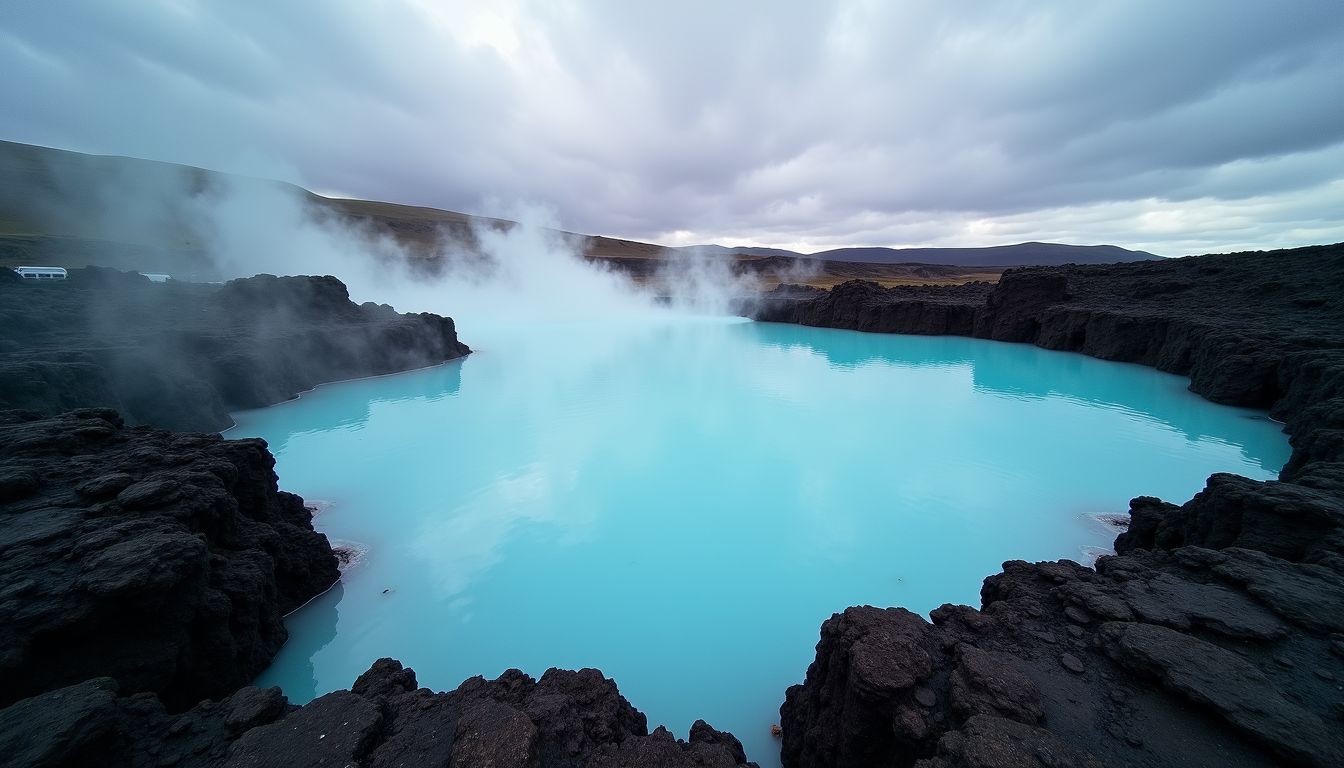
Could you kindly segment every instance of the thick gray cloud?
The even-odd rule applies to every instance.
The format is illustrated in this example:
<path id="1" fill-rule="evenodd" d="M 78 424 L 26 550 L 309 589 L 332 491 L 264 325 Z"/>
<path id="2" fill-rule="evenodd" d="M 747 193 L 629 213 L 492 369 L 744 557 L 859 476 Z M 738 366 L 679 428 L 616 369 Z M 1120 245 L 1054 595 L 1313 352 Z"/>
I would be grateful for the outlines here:
<path id="1" fill-rule="evenodd" d="M 292 180 L 320 191 L 490 213 L 489 200 L 525 200 L 552 205 L 566 228 L 675 243 L 715 241 L 817 249 L 842 245 L 974 245 L 1031 239 L 1116 243 L 1170 254 L 1344 240 L 1344 9 L 1337 0 L 1229 3 L 1224 0 L 1062 2 L 682 2 L 674 4 L 510 0 L 497 2 L 144 0 L 135 3 L 6 0 L 0 35 L 0 137 L 93 152 L 147 157 Z"/>

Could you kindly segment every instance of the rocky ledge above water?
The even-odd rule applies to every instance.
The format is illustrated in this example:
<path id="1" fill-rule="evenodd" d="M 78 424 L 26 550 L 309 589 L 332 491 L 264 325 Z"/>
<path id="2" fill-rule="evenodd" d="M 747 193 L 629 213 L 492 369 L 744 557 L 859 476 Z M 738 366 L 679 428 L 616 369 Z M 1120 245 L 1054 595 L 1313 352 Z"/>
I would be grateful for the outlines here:
<path id="1" fill-rule="evenodd" d="M 0 712 L 0 752 L 19 766 L 191 766 L 303 768 L 321 766 L 433 766 L 511 768 L 736 768 L 748 766 L 739 740 L 698 720 L 684 742 L 661 727 L 649 733 L 645 717 L 620 695 L 615 683 L 594 670 L 550 670 L 537 681 L 513 669 L 492 682 L 472 677 L 450 694 L 418 688 L 414 672 L 389 659 L 381 659 L 348 690 L 331 692 L 299 708 L 289 704 L 277 688 L 245 687 L 219 702 L 206 702 L 179 714 L 168 714 L 153 695 L 121 696 L 113 680 L 99 678 L 24 700 Z"/>
<path id="2" fill-rule="evenodd" d="M 51 418 L 20 411 L 0 412 L 0 652 L 0 705 L 94 677 L 112 678 L 127 693 L 152 692 L 176 708 L 234 692 L 266 667 L 287 637 L 281 617 L 331 586 L 338 577 L 337 563 L 326 537 L 312 530 L 311 515 L 299 497 L 278 490 L 273 458 L 260 439 L 226 441 L 219 436 L 125 427 L 118 413 L 107 409 L 84 409 Z"/>
<path id="3" fill-rule="evenodd" d="M 819 295 L 785 284 L 751 305 L 756 320 L 874 332 L 966 336 L 1025 343 L 1113 360 L 1133 362 L 1192 377 L 1192 390 L 1216 402 L 1267 408 L 1289 415 L 1290 402 L 1282 402 L 1299 376 L 1307 359 L 1344 365 L 1344 244 L 1278 251 L 1224 254 L 1099 266 L 1032 267 L 1007 270 L 997 284 L 884 287 L 869 281 L 849 281 Z"/>
<path id="4" fill-rule="evenodd" d="M 804 684 L 790 688 L 782 713 L 785 766 L 892 766 L 1005 768 L 1023 766 L 1251 766 L 1344 764 L 1344 292 L 1344 245 L 1275 252 L 1221 255 L 1123 265 L 1009 270 L 998 285 L 893 288 L 855 281 L 815 296 L 784 290 L 764 297 L 757 319 L 880 332 L 964 335 L 1019 342 L 1143 364 L 1192 377 L 1191 389 L 1215 401 L 1264 408 L 1286 423 L 1294 452 L 1277 483 L 1215 474 L 1198 496 L 1181 506 L 1146 497 L 1131 501 L 1129 530 L 1116 539 L 1117 556 L 1099 558 L 1095 571 L 1070 562 L 1009 564 L 983 584 L 981 609 L 947 605 L 933 612 L 931 622 L 900 608 L 851 607 L 827 620 Z"/>
<path id="5" fill-rule="evenodd" d="M 1136 526 L 1118 542 L 1118 556 L 1100 558 L 1095 571 L 1068 561 L 1046 563 L 1011 562 L 984 583 L 981 609 L 948 605 L 933 611 L 932 622 L 902 609 L 850 608 L 827 621 L 804 684 L 789 689 L 783 712 L 785 766 L 1023 767 L 1340 765 L 1344 760 L 1344 576 L 1340 558 L 1344 511 L 1328 494 L 1286 484 L 1261 484 L 1231 475 L 1214 475 L 1206 489 L 1181 508 L 1143 497 L 1132 502 Z M 1226 534 L 1195 521 L 1226 517 L 1229 507 L 1237 509 L 1239 520 L 1226 526 Z"/>
<path id="6" fill-rule="evenodd" d="M 9 270 L 0 270 L 0 409 L 15 408 L 51 415 L 79 407 L 113 407 L 129 422 L 190 431 L 218 431 L 232 425 L 228 412 L 277 403 L 324 382 L 403 371 L 441 363 L 468 354 L 469 348 L 458 340 L 452 319 L 430 314 L 400 314 L 387 305 L 353 304 L 344 285 L 334 277 L 276 277 L 264 274 L 223 284 L 153 283 L 139 274 L 92 268 L 71 270 L 69 280 L 46 282 L 21 280 Z"/>

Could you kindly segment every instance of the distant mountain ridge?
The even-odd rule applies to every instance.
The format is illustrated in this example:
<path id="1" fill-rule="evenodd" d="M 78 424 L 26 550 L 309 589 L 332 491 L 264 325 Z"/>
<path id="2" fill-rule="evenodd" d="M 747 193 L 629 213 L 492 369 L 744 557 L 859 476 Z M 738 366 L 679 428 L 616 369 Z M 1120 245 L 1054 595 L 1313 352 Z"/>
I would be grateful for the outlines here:
<path id="1" fill-rule="evenodd" d="M 207 262 L 187 227 L 167 216 L 154 231 L 119 224 L 119 205 L 131 205 L 123 196 L 107 194 L 118 183 L 140 183 L 151 189 L 180 189 L 198 191 L 227 183 L 289 189 L 319 209 L 376 225 L 408 247 L 428 253 L 443 233 L 470 243 L 476 227 L 510 228 L 511 221 L 425 207 L 375 201 L 324 197 L 289 183 L 238 176 L 190 166 L 127 157 L 95 155 L 0 140 L 0 263 L 39 261 L 79 266 L 88 263 L 133 270 L 188 271 Z M 720 256 L 739 262 L 772 262 L 789 269 L 792 260 L 827 263 L 826 271 L 843 271 L 847 277 L 879 277 L 884 265 L 935 265 L 1002 268 L 1010 266 L 1113 263 L 1157 259 L 1155 254 L 1108 245 L 1087 246 L 1034 242 L 978 248 L 909 248 L 865 247 L 833 249 L 811 254 L 776 248 L 709 245 L 675 247 L 602 236 L 564 232 L 587 257 L 621 262 L 626 268 L 640 267 L 639 262 L 665 260 L 671 252 L 692 252 Z"/>
<path id="2" fill-rule="evenodd" d="M 1164 258 L 1153 253 L 1128 249 L 1113 245 L 1076 245 L 1060 243 L 1026 242 L 1009 245 L 961 248 L 934 247 L 914 248 L 858 247 L 833 249 L 807 254 L 781 249 L 754 247 L 730 248 L 718 245 L 696 246 L 690 247 L 702 251 L 763 256 L 783 256 L 830 261 L 875 264 L 930 264 L 960 266 L 1056 266 L 1066 264 L 1098 264 L 1152 260 Z"/>
<path id="3" fill-rule="evenodd" d="M 817 257 L 786 249 L 754 246 L 732 247 L 712 244 L 710 245 L 697 245 L 676 247 L 675 250 L 684 251 L 693 251 L 701 253 L 726 256 L 739 255 L 763 257 L 810 258 Z"/>

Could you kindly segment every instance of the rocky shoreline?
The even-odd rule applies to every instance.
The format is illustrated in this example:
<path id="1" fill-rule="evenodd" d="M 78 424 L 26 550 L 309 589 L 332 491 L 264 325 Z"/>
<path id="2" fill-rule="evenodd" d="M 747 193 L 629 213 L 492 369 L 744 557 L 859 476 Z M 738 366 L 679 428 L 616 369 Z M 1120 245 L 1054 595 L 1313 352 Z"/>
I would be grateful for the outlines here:
<path id="1" fill-rule="evenodd" d="M 748 765 L 738 740 L 699 721 L 685 742 L 648 723 L 600 672 L 551 670 L 538 681 L 513 670 L 490 682 L 476 677 L 445 695 L 418 688 L 413 672 L 384 658 L 351 686 L 298 707 L 279 692 L 247 685 L 269 664 L 287 637 L 282 617 L 336 583 L 339 559 L 300 497 L 281 491 L 265 441 L 159 429 L 216 430 L 230 425 L 228 410 L 272 404 L 323 382 L 430 366 L 467 354 L 449 317 L 398 314 L 387 305 L 355 305 L 335 278 L 248 278 L 223 285 L 153 284 L 139 275 L 90 268 L 72 271 L 69 282 L 38 285 L 0 278 L 0 647 L 0 753 L 14 766 L 234 766 L 421 765 L 722 767 Z"/>
<path id="2" fill-rule="evenodd" d="M 458 340 L 452 319 L 431 314 L 401 314 L 386 305 L 352 303 L 345 285 L 334 277 L 276 277 L 264 274 L 223 284 L 153 283 L 138 274 L 90 267 L 71 271 L 69 280 L 47 283 L 20 280 L 9 270 L 0 270 L 0 408 L 21 409 L 50 416 L 73 408 L 106 407 L 117 409 L 129 424 L 146 424 L 174 430 L 213 432 L 232 426 L 228 413 L 282 402 L 321 383 L 403 371 L 438 364 L 471 352 Z"/>
<path id="3" fill-rule="evenodd" d="M 337 561 L 299 498 L 280 491 L 265 444 L 128 424 L 214 430 L 228 409 L 275 402 L 322 381 L 400 370 L 465 354 L 449 319 L 353 304 L 334 278 L 255 278 L 223 286 L 160 286 L 118 273 L 88 271 L 71 286 L 0 286 L 0 406 L 28 408 L 0 415 L 0 632 L 5 632 L 0 751 L 17 766 L 265 765 L 736 766 L 747 764 L 737 739 L 698 722 L 684 743 L 648 723 L 600 672 L 550 670 L 538 681 L 512 670 L 493 682 L 473 677 L 451 693 L 431 693 L 395 661 L 380 660 L 352 686 L 297 708 L 275 690 L 246 686 L 284 641 L 282 615 L 334 581 Z M 1193 390 L 1220 402 L 1270 408 L 1292 434 L 1293 456 L 1278 483 L 1216 474 L 1202 493 L 1181 507 L 1148 497 L 1131 502 L 1131 526 L 1093 571 L 1073 563 L 1010 563 L 984 583 L 981 609 L 947 605 L 926 619 L 898 608 L 851 607 L 827 620 L 805 682 L 789 689 L 781 715 L 785 766 L 857 766 L 1332 765 L 1344 760 L 1344 297 L 1344 246 L 1265 254 L 1239 254 L 1127 265 L 1010 270 L 998 285 L 890 289 L 855 281 L 825 292 L 785 286 L 760 301 L 757 319 L 883 332 L 971 335 L 1136 362 L 1191 376 Z M 121 293 L 108 312 L 74 314 L 55 289 Z M 140 383 L 150 351 L 196 356 Z M 48 298 L 17 303 L 15 290 L 48 291 Z"/>
<path id="4" fill-rule="evenodd" d="M 152 694 L 121 695 L 112 679 L 96 679 L 31 698 L 0 711 L 0 748 L 15 766 L 222 766 L 226 768 L 337 766 L 489 766 L 493 768 L 628 768 L 736 768 L 748 766 L 738 740 L 697 720 L 684 742 L 660 727 L 649 733 L 645 717 L 620 695 L 613 682 L 592 669 L 578 671 L 550 670 L 537 681 L 515 670 L 492 681 L 472 677 L 451 693 L 435 693 L 418 686 L 414 672 L 389 659 L 380 659 L 349 689 L 326 694 L 301 707 L 291 706 L 276 688 L 245 687 L 220 700 L 203 702 L 185 712 L 170 714 Z"/>
<path id="5" fill-rule="evenodd" d="M 756 319 L 878 332 L 965 335 L 1079 352 L 1191 376 L 1191 390 L 1218 402 L 1269 409 L 1291 435 L 1292 457 L 1276 483 L 1216 474 L 1198 496 L 1181 506 L 1146 497 L 1131 502 L 1131 528 L 1116 540 L 1117 556 L 1100 558 L 1094 571 L 1074 563 L 1010 563 L 984 583 L 981 609 L 947 605 L 933 612 L 931 622 L 901 609 L 850 608 L 827 621 L 804 684 L 790 688 L 782 713 L 785 766 L 1174 766 L 1335 765 L 1344 760 L 1344 296 L 1344 245 L 1275 252 L 1221 255 L 1137 264 L 1009 270 L 998 285 L 887 289 L 871 283 L 848 282 L 821 296 L 787 286 L 761 302 Z"/>
<path id="6" fill-rule="evenodd" d="M 94 677 L 112 678 L 126 692 L 152 692 L 177 709 L 230 693 L 247 684 L 267 666 L 287 638 L 281 617 L 332 586 L 340 575 L 327 538 L 312 530 L 311 515 L 299 497 L 279 490 L 272 456 L 261 439 L 225 440 L 218 435 L 177 433 L 143 427 L 129 429 L 111 409 L 82 409 L 51 418 L 18 411 L 0 412 L 0 451 L 6 459 L 0 474 L 0 637 L 2 641 L 0 705 Z"/>
<path id="7" fill-rule="evenodd" d="M 643 766 L 733 768 L 747 764 L 739 741 L 700 722 L 682 742 L 660 727 L 650 734 L 646 721 L 597 670 L 550 670 L 539 681 L 513 670 L 490 682 L 476 677 L 446 695 L 418 688 L 413 671 L 382 659 L 347 691 L 333 692 L 300 707 L 289 704 L 277 688 L 259 689 L 247 684 L 268 665 L 287 637 L 282 617 L 337 582 L 339 560 L 300 497 L 279 490 L 272 456 L 263 441 L 126 426 L 112 409 L 82 409 L 51 417 L 20 411 L 0 411 L 0 645 L 0 754 L 13 766 L 342 766 L 346 765 Z"/>

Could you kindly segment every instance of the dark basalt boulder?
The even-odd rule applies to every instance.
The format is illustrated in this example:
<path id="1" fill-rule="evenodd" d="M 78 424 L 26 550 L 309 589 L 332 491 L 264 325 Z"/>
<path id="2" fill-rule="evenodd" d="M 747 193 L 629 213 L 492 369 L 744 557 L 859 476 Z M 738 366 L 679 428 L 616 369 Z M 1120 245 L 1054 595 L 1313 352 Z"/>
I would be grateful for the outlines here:
<path id="1" fill-rule="evenodd" d="M 1117 540 L 1117 551 L 1123 553 L 1136 548 L 1174 549 L 1189 541 L 1211 548 L 1239 547 L 1253 549 L 1294 561 L 1330 560 L 1344 550 L 1344 500 L 1337 494 L 1291 483 L 1254 481 L 1237 475 L 1218 473 L 1209 478 L 1206 488 L 1184 505 L 1177 507 L 1144 499 L 1131 506 L 1131 517 L 1137 523 Z"/>
<path id="2" fill-rule="evenodd" d="M 216 285 L 175 282 L 156 284 L 139 275 L 92 267 L 70 271 L 69 280 L 46 282 L 22 281 L 0 284 L 0 408 L 25 409 L 48 415 L 80 407 L 110 407 L 119 410 L 129 423 L 192 431 L 217 431 L 232 425 L 228 412 L 278 403 L 321 383 L 420 368 L 460 357 L 471 351 L 458 340 L 452 319 L 430 314 L 399 314 L 386 305 L 352 303 L 345 286 L 333 277 L 279 277 L 263 275 Z"/>
<path id="3" fill-rule="evenodd" d="M 0 712 L 0 751 L 14 768 L 58 768 L 93 765 L 110 768 L 169 765 L 238 768 L 344 766 L 391 768 L 395 766 L 491 766 L 498 768 L 627 768 L 745 768 L 748 764 L 737 739 L 698 720 L 684 742 L 660 727 L 650 734 L 644 717 L 621 696 L 614 683 L 595 670 L 550 670 L 537 681 L 514 669 L 491 682 L 475 677 L 448 694 L 417 687 L 415 674 L 395 661 L 382 658 L 349 689 L 329 693 L 301 707 L 290 705 L 277 689 L 243 688 L 219 701 L 203 703 L 174 716 L 152 695 L 123 696 L 112 679 L 95 679 L 15 703 Z"/>
<path id="4" fill-rule="evenodd" d="M 0 412 L 0 450 L 5 466 L 0 475 L 0 650 L 0 704 L 95 677 L 113 678 L 124 693 L 153 692 L 174 708 L 235 691 L 264 669 L 287 637 L 281 617 L 331 586 L 338 579 L 337 562 L 325 536 L 315 532 L 301 498 L 278 490 L 273 458 L 261 440 L 226 441 L 218 436 L 126 427 L 117 412 L 89 408 L 46 419 L 31 412 Z"/>
<path id="5" fill-rule="evenodd" d="M 979 715 L 969 719 L 961 729 L 947 733 L 939 740 L 937 757 L 917 761 L 916 768 L 1103 768 L 1104 764 L 1086 752 L 1069 746 L 1045 729 L 1029 726 L 1003 718 Z"/>

